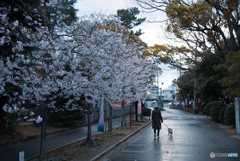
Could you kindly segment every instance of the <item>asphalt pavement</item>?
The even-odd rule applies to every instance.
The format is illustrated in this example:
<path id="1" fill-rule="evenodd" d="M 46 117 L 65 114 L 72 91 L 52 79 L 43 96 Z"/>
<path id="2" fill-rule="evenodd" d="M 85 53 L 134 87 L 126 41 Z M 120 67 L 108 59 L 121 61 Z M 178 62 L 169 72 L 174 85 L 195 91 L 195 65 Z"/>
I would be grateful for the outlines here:
<path id="1" fill-rule="evenodd" d="M 24 156 L 25 160 L 28 160 L 39 155 L 40 149 L 40 139 L 36 139 L 28 142 L 15 145 L 9 147 L 5 147 L 0 149 L 0 161 L 18 161 L 19 159 L 19 152 L 25 151 L 24 152 Z M 73 142 L 86 138 L 87 134 L 87 127 L 83 127 L 78 129 L 70 131 L 47 137 L 46 142 L 46 151 L 50 151 Z M 92 135 L 98 133 L 98 125 L 97 123 L 91 125 L 91 131 Z M 113 127 L 121 124 L 121 117 L 113 119 L 112 127 L 113 125 Z M 129 117 L 126 117 L 126 121 L 129 121 Z"/>
<path id="2" fill-rule="evenodd" d="M 154 138 L 153 131 L 151 125 L 146 128 L 124 143 L 119 147 L 103 158 L 102 161 L 172 161 L 231 161 L 240 160 L 240 137 L 235 135 L 230 135 L 221 130 L 220 130 L 207 121 L 205 116 L 191 114 L 185 111 L 181 110 L 171 109 L 167 108 L 162 114 L 164 122 L 160 134 L 160 138 Z M 173 136 L 168 136 L 168 127 L 173 128 Z"/>

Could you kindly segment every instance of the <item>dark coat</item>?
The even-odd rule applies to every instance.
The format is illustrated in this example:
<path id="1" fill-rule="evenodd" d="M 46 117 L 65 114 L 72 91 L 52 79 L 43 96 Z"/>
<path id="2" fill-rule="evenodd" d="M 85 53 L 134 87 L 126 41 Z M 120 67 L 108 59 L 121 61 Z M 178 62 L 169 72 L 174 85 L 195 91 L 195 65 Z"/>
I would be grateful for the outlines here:
<path id="1" fill-rule="evenodd" d="M 163 123 L 162 115 L 161 114 L 161 110 L 160 112 L 159 108 L 154 108 L 154 110 L 152 112 L 152 128 L 155 129 L 161 129 L 161 121 Z"/>

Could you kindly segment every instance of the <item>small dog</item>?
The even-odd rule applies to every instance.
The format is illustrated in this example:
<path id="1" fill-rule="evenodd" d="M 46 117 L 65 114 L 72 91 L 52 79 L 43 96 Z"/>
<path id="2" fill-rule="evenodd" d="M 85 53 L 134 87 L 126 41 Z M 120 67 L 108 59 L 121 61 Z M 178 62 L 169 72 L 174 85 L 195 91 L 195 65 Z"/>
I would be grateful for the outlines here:
<path id="1" fill-rule="evenodd" d="M 172 128 L 168 128 L 168 137 L 170 135 L 172 137 L 173 132 Z"/>

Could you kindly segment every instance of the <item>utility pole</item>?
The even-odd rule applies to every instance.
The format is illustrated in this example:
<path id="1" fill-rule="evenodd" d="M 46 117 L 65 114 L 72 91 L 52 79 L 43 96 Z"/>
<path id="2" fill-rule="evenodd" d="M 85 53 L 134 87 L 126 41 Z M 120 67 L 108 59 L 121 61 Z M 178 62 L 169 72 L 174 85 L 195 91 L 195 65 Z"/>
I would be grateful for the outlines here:
<path id="1" fill-rule="evenodd" d="M 163 101 L 162 100 L 162 94 L 163 88 L 162 90 L 163 81 L 161 84 L 161 89 L 160 87 L 161 91 L 160 100 L 160 104 L 161 108 L 159 109 L 162 109 L 162 105 L 161 107 Z"/>
<path id="2" fill-rule="evenodd" d="M 156 99 L 158 107 L 160 108 L 161 104 L 161 98 L 159 101 L 159 91 L 158 78 L 158 69 L 157 72 L 157 89 L 158 87 L 157 92 L 157 101 Z"/>
<path id="3" fill-rule="evenodd" d="M 157 100 L 159 96 L 159 92 L 158 79 L 158 69 L 157 71 L 157 88 L 158 86 L 157 95 Z"/>
<path id="4" fill-rule="evenodd" d="M 196 76 L 194 76 L 194 96 L 193 109 L 197 108 L 196 107 Z M 194 74 L 196 75 L 195 72 Z"/>
<path id="5" fill-rule="evenodd" d="M 194 61 L 195 59 L 195 65 L 194 70 L 195 68 L 194 73 L 194 96 L 193 109 L 197 108 L 196 107 L 196 53 L 198 52 L 196 51 Z M 197 43 L 196 45 L 196 50 L 197 50 Z"/>
<path id="6" fill-rule="evenodd" d="M 179 92 L 180 106 L 180 108 L 182 104 L 181 103 L 181 55 L 180 57 L 180 77 L 179 82 L 180 80 L 179 84 L 180 84 Z"/>

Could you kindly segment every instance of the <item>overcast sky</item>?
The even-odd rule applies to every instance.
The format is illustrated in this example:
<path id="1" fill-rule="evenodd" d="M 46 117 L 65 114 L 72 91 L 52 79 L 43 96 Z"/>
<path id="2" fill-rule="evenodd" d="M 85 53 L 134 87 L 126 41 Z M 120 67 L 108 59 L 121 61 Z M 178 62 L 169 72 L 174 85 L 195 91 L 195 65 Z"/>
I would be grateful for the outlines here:
<path id="1" fill-rule="evenodd" d="M 140 11 L 141 9 L 137 4 L 135 0 L 78 0 L 77 4 L 76 2 L 75 8 L 79 10 L 78 11 L 77 16 L 80 17 L 85 15 L 89 15 L 93 13 L 100 13 L 100 12 L 107 15 L 112 14 L 116 15 L 118 9 L 125 9 L 133 7 L 138 7 Z M 164 23 L 153 23 L 145 22 L 142 24 L 137 28 L 135 29 L 141 28 L 144 34 L 139 37 L 150 46 L 156 44 L 160 44 L 169 43 L 169 42 L 165 36 L 164 31 L 165 30 Z M 162 67 L 163 72 L 161 76 L 159 76 L 159 85 L 161 88 L 161 82 L 163 82 L 163 89 L 168 87 L 168 86 L 172 84 L 172 80 L 178 77 L 179 76 L 179 72 L 175 70 L 171 70 L 167 65 L 160 65 L 161 69 Z M 145 13 L 141 13 L 138 17 L 146 17 L 146 20 L 149 21 L 158 20 L 162 20 L 166 19 L 166 18 L 165 14 L 162 14 L 158 12 L 159 13 L 153 13 L 149 14 Z"/>

